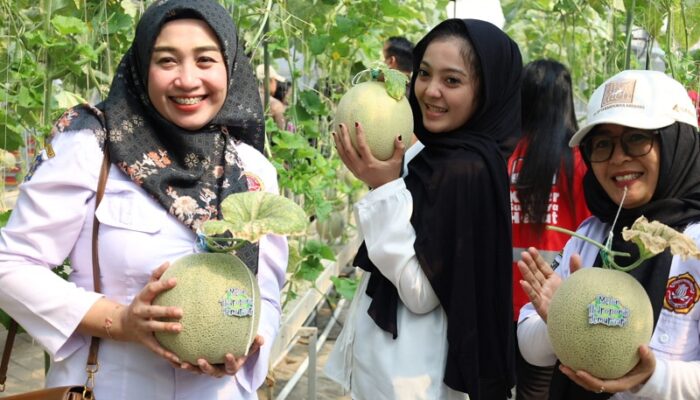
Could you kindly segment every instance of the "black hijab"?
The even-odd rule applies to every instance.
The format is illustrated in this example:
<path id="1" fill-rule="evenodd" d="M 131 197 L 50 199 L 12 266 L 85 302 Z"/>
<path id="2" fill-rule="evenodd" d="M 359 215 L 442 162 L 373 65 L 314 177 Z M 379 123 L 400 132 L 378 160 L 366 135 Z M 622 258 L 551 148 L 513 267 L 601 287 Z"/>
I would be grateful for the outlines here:
<path id="1" fill-rule="evenodd" d="M 121 60 L 106 100 L 95 107 L 84 105 L 69 109 L 55 126 L 53 134 L 68 130 L 88 129 L 94 131 L 101 146 L 107 145 L 112 162 L 161 204 L 165 209 L 195 232 L 202 223 L 210 219 L 220 219 L 220 204 L 227 195 L 248 190 L 247 179 L 235 147 L 235 141 L 242 141 L 262 152 L 264 136 L 264 117 L 255 79 L 249 61 L 245 56 L 229 13 L 215 1 L 161 0 L 150 6 L 139 21 L 133 42 Z M 198 19 L 207 23 L 218 39 L 228 73 L 228 90 L 223 106 L 209 124 L 195 131 L 186 130 L 163 118 L 148 98 L 148 72 L 153 46 L 164 24 L 170 21 L 184 18 Z M 257 271 L 257 246 L 249 246 L 238 253 L 252 270 Z"/>
<path id="2" fill-rule="evenodd" d="M 435 40 L 460 37 L 469 41 L 478 59 L 481 82 L 478 109 L 465 125 L 451 132 L 431 133 L 424 126 L 418 101 L 413 90 L 409 97 L 414 117 L 415 134 L 426 147 L 408 164 L 409 173 L 404 181 L 413 198 L 412 225 L 417 233 L 414 248 L 418 260 L 448 317 L 447 333 L 448 351 L 444 382 L 452 389 L 468 393 L 473 400 L 507 398 L 514 383 L 514 338 L 512 326 L 512 277 L 511 221 L 506 161 L 520 136 L 520 85 L 522 62 L 518 46 L 505 34 L 492 24 L 477 20 L 451 19 L 438 25 L 415 46 L 412 88 L 418 76 L 417 72 L 428 44 Z M 372 272 L 366 293 L 373 298 L 368 312 L 380 328 L 397 336 L 396 311 L 399 298 L 396 288 L 370 263 L 364 245 L 356 260 L 358 266 Z"/>
<path id="3" fill-rule="evenodd" d="M 619 257 L 614 260 L 621 266 L 629 265 L 638 258 L 639 253 L 636 245 L 623 239 L 621 234 L 623 227 L 630 227 L 637 218 L 643 215 L 650 221 L 656 220 L 682 232 L 689 223 L 700 221 L 700 138 L 695 128 L 684 123 L 677 122 L 667 127 L 659 130 L 660 155 L 659 176 L 655 191 L 649 203 L 633 209 L 622 209 L 613 231 L 612 249 L 630 253 L 632 257 Z M 668 250 L 644 262 L 628 273 L 636 278 L 645 289 L 651 301 L 654 314 L 654 324 L 656 324 L 662 307 L 673 254 Z M 605 223 L 612 224 L 619 207 L 611 200 L 594 175 L 589 161 L 585 160 L 588 166 L 588 171 L 584 178 L 584 192 L 587 204 L 592 214 Z M 599 395 L 585 390 L 571 381 L 556 368 L 551 387 L 550 399 L 592 399 L 609 398 L 610 394 Z M 600 255 L 595 266 L 602 266 Z"/>

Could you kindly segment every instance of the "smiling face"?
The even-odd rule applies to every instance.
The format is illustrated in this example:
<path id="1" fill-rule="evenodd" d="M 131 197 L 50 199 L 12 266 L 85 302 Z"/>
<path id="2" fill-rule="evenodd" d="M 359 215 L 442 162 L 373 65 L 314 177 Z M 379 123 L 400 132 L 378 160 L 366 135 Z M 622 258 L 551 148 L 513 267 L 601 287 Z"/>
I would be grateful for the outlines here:
<path id="1" fill-rule="evenodd" d="M 640 207 L 650 201 L 656 189 L 659 176 L 660 158 L 659 141 L 655 139 L 650 152 L 642 156 L 634 157 L 626 155 L 619 142 L 619 136 L 629 130 L 638 130 L 615 124 L 600 124 L 595 129 L 595 134 L 606 135 L 616 140 L 616 144 L 610 160 L 591 163 L 591 168 L 596 178 L 613 202 L 619 205 L 622 200 L 625 186 L 628 191 L 622 208 L 628 209 Z"/>
<path id="2" fill-rule="evenodd" d="M 149 65 L 148 88 L 148 95 L 156 110 L 167 120 L 187 130 L 196 130 L 204 126 L 212 120 L 223 106 L 227 92 L 227 70 L 218 41 L 213 31 L 204 21 L 193 19 L 177 19 L 165 24 L 156 40 Z"/>
<path id="3" fill-rule="evenodd" d="M 465 54 L 472 50 L 470 45 L 464 39 L 457 37 L 449 37 L 432 41 L 427 47 L 420 65 L 414 87 L 415 94 L 422 113 L 423 123 L 427 130 L 434 133 L 448 132 L 456 129 L 465 124 L 474 113 L 477 107 L 477 98 L 479 86 L 478 81 L 474 79 L 471 66 L 467 65 Z"/>

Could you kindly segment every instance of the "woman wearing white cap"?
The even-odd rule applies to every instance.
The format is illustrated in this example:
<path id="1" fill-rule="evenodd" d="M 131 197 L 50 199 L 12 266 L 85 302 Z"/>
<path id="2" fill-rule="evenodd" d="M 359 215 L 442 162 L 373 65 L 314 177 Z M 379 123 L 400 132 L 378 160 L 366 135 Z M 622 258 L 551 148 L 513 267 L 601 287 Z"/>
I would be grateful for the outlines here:
<path id="1" fill-rule="evenodd" d="M 609 79 L 595 91 L 589 103 L 587 124 L 572 137 L 570 146 L 580 146 L 589 170 L 584 179 L 584 190 L 587 204 L 593 215 L 579 226 L 578 233 L 603 243 L 612 229 L 614 250 L 633 253 L 629 260 L 637 260 L 637 246 L 622 239 L 621 230 L 642 215 L 661 222 L 683 232 L 700 244 L 700 140 L 696 113 L 684 88 L 676 81 L 662 73 L 653 71 L 624 71 Z M 639 267 L 630 272 L 647 291 L 654 311 L 654 330 L 650 343 L 639 348 L 640 363 L 626 375 L 616 380 L 602 380 L 583 371 L 575 372 L 562 364 L 555 372 L 550 391 L 550 399 L 700 399 L 700 306 L 696 307 L 700 294 L 700 261 L 692 259 L 684 261 L 667 251 L 647 260 Z M 553 264 L 554 272 L 533 247 L 523 253 L 519 266 L 524 279 L 521 283 L 531 302 L 522 309 L 519 319 L 518 338 L 523 357 L 533 365 L 551 365 L 556 359 L 546 332 L 546 319 L 549 302 L 561 281 L 580 268 L 602 264 L 596 247 L 573 237 Z M 615 262 L 624 266 L 632 262 L 618 257 Z M 619 208 L 619 218 L 612 225 Z"/>

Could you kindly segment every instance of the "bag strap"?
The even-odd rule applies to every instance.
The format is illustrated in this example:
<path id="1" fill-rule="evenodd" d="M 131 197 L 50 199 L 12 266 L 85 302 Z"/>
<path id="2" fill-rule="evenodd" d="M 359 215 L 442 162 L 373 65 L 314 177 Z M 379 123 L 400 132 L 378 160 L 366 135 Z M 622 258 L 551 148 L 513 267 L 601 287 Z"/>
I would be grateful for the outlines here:
<path id="1" fill-rule="evenodd" d="M 12 348 L 19 325 L 14 319 L 11 319 L 9 326 L 2 357 L 0 364 L 0 393 L 4 391 L 7 374 Z M 93 279 L 94 291 L 100 293 L 101 289 L 100 270 L 98 252 L 98 240 L 99 222 L 95 214 L 93 221 L 92 240 L 92 253 Z M 105 142 L 104 155 L 98 182 L 95 205 L 95 211 L 103 198 L 110 167 L 110 161 L 109 152 L 107 148 L 107 142 Z M 99 349 L 99 337 L 92 336 L 86 367 L 88 374 L 88 381 L 85 385 L 93 385 L 94 375 L 98 368 L 97 358 Z"/>

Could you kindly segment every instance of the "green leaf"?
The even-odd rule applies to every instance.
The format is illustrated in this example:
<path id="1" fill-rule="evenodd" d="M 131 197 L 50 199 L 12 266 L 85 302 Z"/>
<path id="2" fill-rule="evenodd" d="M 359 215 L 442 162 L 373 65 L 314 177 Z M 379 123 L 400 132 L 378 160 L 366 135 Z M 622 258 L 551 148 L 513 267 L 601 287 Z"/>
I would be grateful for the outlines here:
<path id="1" fill-rule="evenodd" d="M 18 150 L 21 147 L 25 145 L 23 137 L 18 133 L 13 130 L 9 129 L 0 135 L 0 148 L 10 151 Z"/>
<path id="2" fill-rule="evenodd" d="M 60 15 L 57 15 L 51 19 L 51 23 L 61 35 L 81 34 L 87 32 L 87 28 L 84 22 L 80 19 L 73 17 L 68 17 Z"/>
<path id="3" fill-rule="evenodd" d="M 57 103 L 59 109 L 67 109 L 81 103 L 86 103 L 87 101 L 77 94 L 65 90 L 61 90 L 54 94 L 54 99 Z"/>
<path id="4" fill-rule="evenodd" d="M 295 273 L 294 277 L 300 279 L 306 280 L 312 282 L 314 282 L 323 271 L 324 269 L 323 265 L 318 258 L 311 257 L 303 261 L 299 270 Z"/>
<path id="5" fill-rule="evenodd" d="M 241 239 L 255 243 L 264 235 L 268 234 L 291 235 L 299 235 L 305 233 L 307 226 L 307 216 L 301 207 L 293 201 L 284 197 L 266 192 L 243 192 L 229 195 L 221 204 L 223 221 L 208 221 L 203 224 L 202 229 L 205 235 L 210 236 L 228 231 L 232 234 L 234 239 Z"/>
<path id="6" fill-rule="evenodd" d="M 408 82 L 408 78 L 405 74 L 400 71 L 392 69 L 386 68 L 380 68 L 384 76 L 385 80 L 384 80 L 387 93 L 393 98 L 397 100 L 401 100 L 405 95 L 406 91 L 406 86 Z"/>
<path id="7" fill-rule="evenodd" d="M 339 33 L 347 35 L 352 29 L 354 24 L 355 24 L 355 21 L 350 18 L 346 17 L 347 16 L 338 15 L 336 18 L 336 23 L 335 27 L 336 27 Z"/>
<path id="8" fill-rule="evenodd" d="M 111 35 L 123 31 L 127 32 L 131 30 L 134 24 L 133 19 L 129 15 L 125 14 L 115 14 L 110 17 L 108 24 L 108 34 Z"/>
<path id="9" fill-rule="evenodd" d="M 126 15 L 130 16 L 131 18 L 135 18 L 138 12 L 137 3 L 131 0 L 121 0 L 120 2 L 120 6 L 121 6 Z"/>
<path id="10" fill-rule="evenodd" d="M 335 254 L 331 248 L 327 245 L 319 241 L 315 240 L 309 240 L 305 245 L 301 253 L 305 257 L 312 256 L 312 255 L 322 259 L 334 261 L 335 259 Z"/>
<path id="11" fill-rule="evenodd" d="M 308 41 L 308 45 L 312 55 L 317 55 L 321 54 L 325 52 L 327 48 L 329 40 L 328 36 L 324 35 L 319 36 L 315 36 L 311 37 Z"/>
<path id="12" fill-rule="evenodd" d="M 4 227 L 7 223 L 10 217 L 12 210 L 7 210 L 7 211 L 0 213 L 0 227 Z"/>
<path id="13" fill-rule="evenodd" d="M 359 284 L 359 279 L 357 278 L 353 279 L 344 277 L 337 277 L 333 276 L 329 279 L 332 281 L 336 291 L 344 298 L 348 300 L 352 300 Z"/>
<path id="14" fill-rule="evenodd" d="M 317 92 L 310 90 L 306 90 L 301 92 L 299 96 L 300 101 L 304 107 L 309 113 L 318 115 L 322 115 L 326 113 L 325 107 L 320 98 Z"/>
<path id="15" fill-rule="evenodd" d="M 302 261 L 302 257 L 298 249 L 297 245 L 297 241 L 290 240 L 288 243 L 288 265 L 286 270 L 289 274 L 289 272 L 293 272 L 296 267 Z"/>

